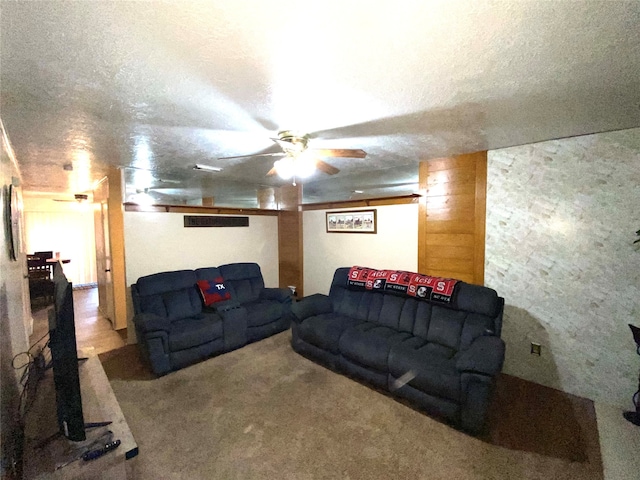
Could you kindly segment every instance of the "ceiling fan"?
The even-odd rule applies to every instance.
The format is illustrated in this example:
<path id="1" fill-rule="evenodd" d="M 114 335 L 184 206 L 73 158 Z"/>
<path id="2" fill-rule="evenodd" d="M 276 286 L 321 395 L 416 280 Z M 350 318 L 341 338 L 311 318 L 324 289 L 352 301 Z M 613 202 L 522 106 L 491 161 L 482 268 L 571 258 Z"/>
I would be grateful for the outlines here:
<path id="1" fill-rule="evenodd" d="M 64 202 L 77 203 L 81 204 L 88 201 L 89 199 L 89 195 L 85 193 L 77 193 L 73 195 L 73 199 L 69 198 L 70 199 L 65 199 L 57 198 L 53 199 L 54 201 L 59 202 Z"/>
<path id="2" fill-rule="evenodd" d="M 278 174 L 283 179 L 292 179 L 295 186 L 295 177 L 304 178 L 318 170 L 330 175 L 338 173 L 339 169 L 323 161 L 320 157 L 355 158 L 366 158 L 366 152 L 360 149 L 323 149 L 307 148 L 311 137 L 307 134 L 298 134 L 288 130 L 279 131 L 277 138 L 271 138 L 275 143 L 279 145 L 282 151 L 273 153 L 263 153 L 219 158 L 219 160 L 226 160 L 256 157 L 284 157 L 275 162 L 273 167 L 266 175 Z"/>

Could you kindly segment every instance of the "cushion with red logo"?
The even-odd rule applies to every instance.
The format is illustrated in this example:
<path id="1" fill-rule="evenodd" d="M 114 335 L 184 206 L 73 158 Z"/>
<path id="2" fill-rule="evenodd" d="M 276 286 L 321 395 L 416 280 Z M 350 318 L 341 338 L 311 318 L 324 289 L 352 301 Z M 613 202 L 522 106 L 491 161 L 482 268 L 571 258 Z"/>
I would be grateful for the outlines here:
<path id="1" fill-rule="evenodd" d="M 210 306 L 218 302 L 229 300 L 231 296 L 225 285 L 222 277 L 218 277 L 213 280 L 200 280 L 196 282 L 200 290 L 205 306 Z"/>

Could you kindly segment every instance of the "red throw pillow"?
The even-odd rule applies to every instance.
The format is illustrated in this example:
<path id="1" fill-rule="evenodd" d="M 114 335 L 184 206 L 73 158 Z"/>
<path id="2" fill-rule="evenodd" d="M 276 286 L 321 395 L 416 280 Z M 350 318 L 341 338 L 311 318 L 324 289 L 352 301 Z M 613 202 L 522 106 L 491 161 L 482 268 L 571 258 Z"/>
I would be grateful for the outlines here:
<path id="1" fill-rule="evenodd" d="M 215 303 L 229 300 L 231 296 L 223 282 L 223 277 L 218 277 L 213 280 L 200 280 L 196 282 L 200 290 L 205 305 L 210 306 Z"/>

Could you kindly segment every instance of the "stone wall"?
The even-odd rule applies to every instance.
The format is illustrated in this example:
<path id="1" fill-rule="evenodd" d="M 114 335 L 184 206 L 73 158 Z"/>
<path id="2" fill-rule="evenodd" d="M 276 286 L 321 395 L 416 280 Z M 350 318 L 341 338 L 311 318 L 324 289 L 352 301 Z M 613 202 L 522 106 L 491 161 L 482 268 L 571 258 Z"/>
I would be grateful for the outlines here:
<path id="1" fill-rule="evenodd" d="M 636 230 L 640 229 L 640 128 L 507 148 L 489 152 L 488 161 L 487 224 L 485 283 L 499 292 L 506 300 L 503 336 L 507 344 L 505 372 L 568 392 L 627 408 L 631 407 L 631 396 L 636 389 L 640 358 L 636 354 L 628 323 L 640 324 L 640 244 L 633 245 Z M 530 354 L 530 342 L 542 343 L 542 355 L 538 357 Z"/>

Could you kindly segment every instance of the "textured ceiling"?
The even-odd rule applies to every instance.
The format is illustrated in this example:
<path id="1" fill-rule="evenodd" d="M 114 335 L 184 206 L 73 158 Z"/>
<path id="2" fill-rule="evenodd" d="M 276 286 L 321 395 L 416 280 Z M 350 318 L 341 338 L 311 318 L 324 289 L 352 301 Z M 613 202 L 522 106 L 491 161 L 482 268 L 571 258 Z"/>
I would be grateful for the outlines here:
<path id="1" fill-rule="evenodd" d="M 22 170 L 24 189 L 71 194 L 89 189 L 109 164 L 123 167 L 129 195 L 148 188 L 158 201 L 191 200 L 212 196 L 219 205 L 255 206 L 257 189 L 288 183 L 265 175 L 273 165 L 273 158 L 265 157 L 222 161 L 218 157 L 279 151 L 270 138 L 283 128 L 311 134 L 312 148 L 362 148 L 369 154 L 365 159 L 324 159 L 342 171 L 334 177 L 318 172 L 304 182 L 304 202 L 411 193 L 417 189 L 417 161 L 440 156 L 515 145 L 550 139 L 640 126 L 640 2 L 584 1 L 475 1 L 369 2 L 343 0 L 323 2 L 264 1 L 204 2 L 29 1 L 1 2 L 1 116 Z M 197 162 L 224 168 L 219 174 L 192 170 Z M 62 169 L 68 162 L 74 166 L 71 172 Z"/>

